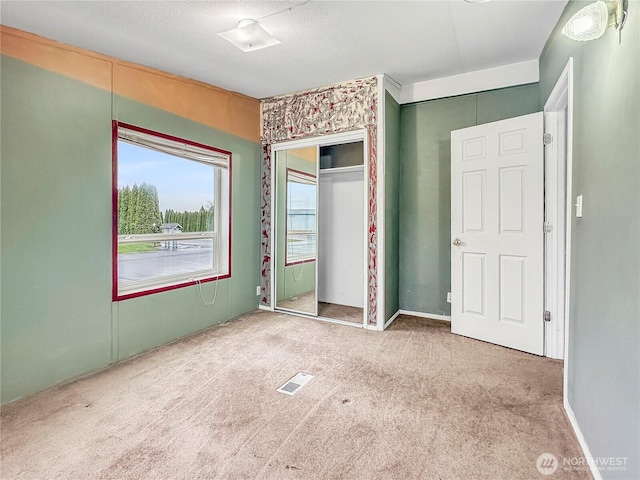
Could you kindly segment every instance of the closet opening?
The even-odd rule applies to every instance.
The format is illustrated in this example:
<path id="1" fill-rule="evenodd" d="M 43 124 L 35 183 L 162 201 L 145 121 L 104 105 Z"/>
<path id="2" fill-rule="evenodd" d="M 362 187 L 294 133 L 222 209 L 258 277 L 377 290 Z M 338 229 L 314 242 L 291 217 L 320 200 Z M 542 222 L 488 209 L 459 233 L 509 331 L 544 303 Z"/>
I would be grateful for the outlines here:
<path id="1" fill-rule="evenodd" d="M 318 316 L 362 324 L 364 301 L 362 290 L 365 280 L 365 243 L 363 239 L 365 207 L 363 199 L 365 194 L 364 169 L 364 151 L 363 142 L 354 142 L 320 147 L 318 229 Z"/>
<path id="2" fill-rule="evenodd" d="M 350 132 L 328 138 L 289 142 L 273 147 L 272 163 L 273 183 L 272 209 L 274 222 L 272 229 L 272 257 L 273 261 L 272 294 L 274 309 L 349 325 L 364 327 L 364 309 L 367 298 L 367 195 L 366 170 L 367 164 L 364 132 Z"/>

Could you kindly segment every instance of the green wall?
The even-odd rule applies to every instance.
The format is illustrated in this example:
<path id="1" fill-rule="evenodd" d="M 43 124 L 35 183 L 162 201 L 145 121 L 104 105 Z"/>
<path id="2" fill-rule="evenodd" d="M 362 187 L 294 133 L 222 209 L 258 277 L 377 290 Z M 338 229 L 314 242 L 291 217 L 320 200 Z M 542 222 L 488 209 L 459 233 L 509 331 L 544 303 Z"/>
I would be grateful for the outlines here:
<path id="1" fill-rule="evenodd" d="M 1 241 L 1 402 L 5 403 L 91 371 L 210 326 L 256 308 L 259 302 L 254 289 L 258 285 L 259 191 L 260 146 L 253 143 L 183 118 L 124 98 L 113 96 L 108 92 L 2 55 L 1 64 Z M 218 282 L 217 302 L 213 307 L 202 307 L 195 286 L 113 303 L 111 297 L 111 116 L 122 121 L 215 145 L 233 153 L 232 192 L 232 278 L 203 285 L 205 298 L 211 299 Z"/>
<path id="2" fill-rule="evenodd" d="M 399 304 L 401 309 L 421 313 L 450 316 L 450 305 L 446 301 L 446 296 L 450 289 L 450 132 L 454 130 L 516 116 L 532 113 L 540 110 L 538 84 L 532 84 L 473 94 L 405 105 L 400 108 L 400 148 L 401 168 L 400 172 L 399 257 Z"/>
<path id="3" fill-rule="evenodd" d="M 385 188 L 385 314 L 384 319 L 388 320 L 399 310 L 399 235 L 400 231 L 399 218 L 400 157 L 400 106 L 389 93 L 385 91 L 385 170 L 384 174 Z"/>
<path id="4" fill-rule="evenodd" d="M 561 36 L 560 29 L 584 3 L 570 1 L 544 49 L 540 61 L 540 78 L 541 104 L 545 102 L 570 57 L 574 59 L 573 197 L 582 193 L 584 200 L 584 213 L 581 219 L 572 218 L 571 295 L 567 368 L 569 380 L 568 399 L 593 457 L 627 457 L 627 471 L 601 471 L 603 478 L 640 479 L 640 183 L 640 3 L 632 0 L 620 44 L 617 32 L 610 28 L 600 39 L 589 42 L 575 42 Z"/>
<path id="5" fill-rule="evenodd" d="M 3 403 L 109 364 L 111 359 L 111 97 L 109 93 L 3 56 L 1 60 L 0 95 L 2 177 L 1 182 L 1 341 L 1 399 Z"/>

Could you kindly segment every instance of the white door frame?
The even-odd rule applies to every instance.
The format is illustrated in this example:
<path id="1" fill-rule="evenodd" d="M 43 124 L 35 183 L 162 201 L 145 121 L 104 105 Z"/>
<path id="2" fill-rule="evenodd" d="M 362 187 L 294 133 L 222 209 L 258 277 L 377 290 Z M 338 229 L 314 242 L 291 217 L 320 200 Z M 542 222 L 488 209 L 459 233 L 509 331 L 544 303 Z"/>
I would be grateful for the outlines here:
<path id="1" fill-rule="evenodd" d="M 569 421 L 583 452 L 583 458 L 594 459 L 569 402 L 568 373 L 572 359 L 569 346 L 570 302 L 571 231 L 573 208 L 572 183 L 573 98 L 573 59 L 571 56 L 544 106 L 545 122 L 545 131 L 552 134 L 562 133 L 561 129 L 565 129 L 565 143 L 552 141 L 545 153 L 549 153 L 559 168 L 551 172 L 549 177 L 553 177 L 561 167 L 564 154 L 565 183 L 556 178 L 549 179 L 559 187 L 554 190 L 547 190 L 548 183 L 545 179 L 545 189 L 551 197 L 555 196 L 555 218 L 562 214 L 561 207 L 557 202 L 558 195 L 564 195 L 565 200 L 564 217 L 564 225 L 559 224 L 558 229 L 564 228 L 565 237 L 563 246 L 559 236 L 552 235 L 546 245 L 550 250 L 545 253 L 548 267 L 545 287 L 550 300 L 554 300 L 557 309 L 554 322 L 554 312 L 551 310 L 551 320 L 546 326 L 549 330 L 545 347 L 547 348 L 546 356 L 564 359 L 563 376 L 563 405 Z M 595 480 L 601 480 L 602 476 L 596 465 L 589 461 L 590 470 Z M 554 224 L 552 232 L 557 229 Z M 561 254 L 564 248 L 564 259 Z M 564 278 L 561 276 L 564 269 Z"/>
<path id="2" fill-rule="evenodd" d="M 276 188 L 275 181 L 276 151 L 315 146 L 319 149 L 320 147 L 362 141 L 363 145 L 364 165 L 364 187 L 363 201 L 365 206 L 364 211 L 364 220 L 363 243 L 368 246 L 368 218 L 369 190 L 368 186 L 369 158 L 369 144 L 366 128 L 352 131 L 302 139 L 279 142 L 271 145 L 271 203 L 272 218 L 271 223 L 271 238 L 270 253 L 272 261 L 272 266 L 270 274 L 271 294 L 271 303 L 268 310 L 275 311 L 275 274 L 274 261 L 277 249 L 275 243 L 275 228 L 274 213 L 276 209 Z M 368 248 L 364 248 L 364 265 L 363 306 L 363 323 L 358 327 L 369 328 L 367 315 L 369 302 L 368 275 Z M 322 317 L 314 317 L 327 321 L 352 326 L 356 324 Z M 316 267 L 316 287 L 317 285 L 317 269 Z M 318 169 L 319 167 L 319 154 L 318 156 Z"/>
<path id="3" fill-rule="evenodd" d="M 573 59 L 569 58 L 568 62 L 544 105 L 544 114 L 545 134 L 550 134 L 552 138 L 551 142 L 545 146 L 545 222 L 550 224 L 550 233 L 545 234 L 545 309 L 551 313 L 551 320 L 545 323 L 545 356 L 558 359 L 568 359 L 568 343 L 571 243 L 572 197 L 572 149 L 573 127 Z M 567 390 L 567 366 L 565 361 L 563 384 L 565 393 Z"/>

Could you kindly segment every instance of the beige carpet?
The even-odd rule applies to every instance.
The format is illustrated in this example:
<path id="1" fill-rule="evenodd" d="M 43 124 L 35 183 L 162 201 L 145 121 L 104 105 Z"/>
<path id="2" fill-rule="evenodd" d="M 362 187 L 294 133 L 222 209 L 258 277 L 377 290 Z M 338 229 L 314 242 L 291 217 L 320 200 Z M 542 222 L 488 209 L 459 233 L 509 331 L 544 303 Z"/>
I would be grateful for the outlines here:
<path id="1" fill-rule="evenodd" d="M 568 458 L 582 455 L 561 407 L 561 363 L 453 335 L 446 323 L 400 316 L 387 332 L 375 332 L 281 314 L 256 312 L 187 339 L 156 350 L 102 372 L 9 404 L 2 409 L 1 474 L 2 479 L 189 479 L 238 478 L 311 479 L 484 479 L 591 478 L 587 470 L 560 470 L 546 478 L 536 471 L 536 459 L 544 452 Z M 314 380 L 293 397 L 278 393 L 276 389 L 299 371 L 315 375 Z"/>

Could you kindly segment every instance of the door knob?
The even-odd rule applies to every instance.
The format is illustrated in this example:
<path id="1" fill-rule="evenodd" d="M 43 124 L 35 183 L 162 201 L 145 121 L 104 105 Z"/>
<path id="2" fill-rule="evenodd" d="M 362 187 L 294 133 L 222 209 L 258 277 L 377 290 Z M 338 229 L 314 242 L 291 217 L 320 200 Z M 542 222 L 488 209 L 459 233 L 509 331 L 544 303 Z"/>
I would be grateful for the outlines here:
<path id="1" fill-rule="evenodd" d="M 460 246 L 462 242 L 461 241 L 459 238 L 455 238 L 452 243 L 455 246 Z"/>

